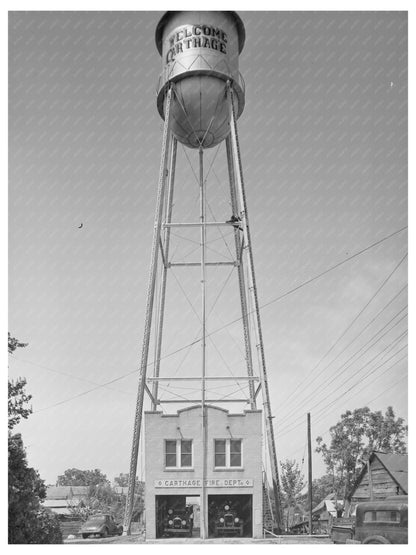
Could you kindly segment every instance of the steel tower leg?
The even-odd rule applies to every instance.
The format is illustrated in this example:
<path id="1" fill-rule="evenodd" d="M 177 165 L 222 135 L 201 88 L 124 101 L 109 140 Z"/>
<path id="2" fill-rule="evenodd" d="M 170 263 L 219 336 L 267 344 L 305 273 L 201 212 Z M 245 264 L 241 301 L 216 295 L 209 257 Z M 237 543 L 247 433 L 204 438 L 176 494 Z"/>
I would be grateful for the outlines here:
<path id="1" fill-rule="evenodd" d="M 167 226 L 164 231 L 164 240 L 163 245 L 160 241 L 160 248 L 163 253 L 163 263 L 159 296 L 159 303 L 158 320 L 156 324 L 156 345 L 155 354 L 154 377 L 159 377 L 160 373 L 160 363 L 164 318 L 167 278 L 171 228 Z M 171 223 L 173 205 L 174 187 L 177 147 L 177 140 L 174 136 L 171 146 L 171 152 L 168 177 L 169 177 L 165 223 Z M 158 398 L 158 386 L 159 382 L 155 380 L 152 385 L 152 392 L 153 398 L 156 402 Z M 157 409 L 156 403 L 152 401 L 152 411 Z"/>
<path id="2" fill-rule="evenodd" d="M 253 368 L 251 344 L 249 326 L 247 301 L 242 252 L 243 241 L 242 241 L 239 228 L 235 226 L 234 230 L 236 257 L 239 284 L 241 308 L 245 347 L 245 353 L 248 376 L 253 377 Z M 235 180 L 235 176 L 233 160 L 232 146 L 229 134 L 226 139 L 226 148 L 229 177 L 230 193 L 232 212 L 233 216 L 238 216 L 238 207 Z M 249 390 L 250 406 L 252 410 L 256 409 L 256 405 L 254 385 L 254 380 L 249 380 Z"/>
<path id="3" fill-rule="evenodd" d="M 247 207 L 240 152 L 236 120 L 235 113 L 233 91 L 230 84 L 228 90 L 229 107 L 230 111 L 231 143 L 236 171 L 236 179 L 239 196 L 241 211 L 241 217 L 244 236 L 244 248 L 247 258 L 249 278 L 249 287 L 251 291 L 253 300 L 255 321 L 257 330 L 258 340 L 258 347 L 260 358 L 260 380 L 263 398 L 263 403 L 265 419 L 266 433 L 271 462 L 271 466 L 273 489 L 276 508 L 276 523 L 278 531 L 282 531 L 282 522 L 280 489 L 276 447 L 273 426 L 269 391 L 265 358 L 261 322 L 254 267 L 254 263 L 251 242 Z"/>
<path id="4" fill-rule="evenodd" d="M 150 271 L 148 284 L 144 332 L 141 361 L 140 365 L 138 391 L 137 395 L 129 476 L 125 515 L 123 526 L 123 535 L 130 535 L 133 509 L 139 445 L 142 420 L 144 396 L 146 385 L 146 376 L 153 311 L 157 270 L 158 252 L 160 244 L 162 217 L 165 195 L 168 154 L 171 137 L 170 124 L 170 113 L 172 89 L 167 92 L 162 145 L 161 160 L 154 225 L 154 229 L 151 253 Z"/>

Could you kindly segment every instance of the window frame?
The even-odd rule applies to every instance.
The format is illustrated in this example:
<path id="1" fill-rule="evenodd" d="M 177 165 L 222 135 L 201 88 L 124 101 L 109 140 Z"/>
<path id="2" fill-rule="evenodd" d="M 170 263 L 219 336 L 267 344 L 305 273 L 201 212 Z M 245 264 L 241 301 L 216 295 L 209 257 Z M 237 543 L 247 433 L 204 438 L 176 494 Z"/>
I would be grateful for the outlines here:
<path id="1" fill-rule="evenodd" d="M 193 449 L 194 445 L 192 439 L 184 438 L 180 438 L 178 439 L 164 439 L 164 466 L 165 470 L 193 470 L 194 455 L 194 451 Z M 167 466 L 167 443 L 170 442 L 176 442 L 175 462 L 176 462 L 175 466 Z M 186 455 L 190 454 L 191 458 L 191 464 L 188 466 L 182 465 L 182 442 L 190 442 L 191 446 L 190 453 L 183 453 Z"/>
<path id="2" fill-rule="evenodd" d="M 400 509 L 392 509 L 386 508 L 384 509 L 373 509 L 365 511 L 363 515 L 363 525 L 374 524 L 400 524 L 401 518 Z M 372 518 L 366 518 L 368 514 Z M 391 517 L 394 515 L 394 518 Z"/>
<path id="3" fill-rule="evenodd" d="M 230 470 L 240 470 L 244 468 L 243 461 L 243 442 L 242 438 L 214 438 L 214 450 L 213 448 L 214 455 L 214 470 L 223 470 L 225 469 Z M 225 441 L 225 466 L 216 466 L 216 458 L 217 454 L 216 447 L 216 441 Z M 240 465 L 231 465 L 231 441 L 240 441 Z M 223 455 L 223 452 L 218 454 Z"/>

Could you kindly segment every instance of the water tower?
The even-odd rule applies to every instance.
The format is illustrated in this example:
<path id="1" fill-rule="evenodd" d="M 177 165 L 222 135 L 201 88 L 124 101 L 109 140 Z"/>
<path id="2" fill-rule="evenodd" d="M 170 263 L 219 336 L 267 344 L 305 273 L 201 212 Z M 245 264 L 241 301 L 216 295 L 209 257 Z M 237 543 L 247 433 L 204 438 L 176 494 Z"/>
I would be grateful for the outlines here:
<path id="1" fill-rule="evenodd" d="M 200 475 L 195 483 L 201 484 L 201 538 L 207 537 L 208 515 L 206 486 L 208 482 L 206 455 L 208 448 L 209 422 L 207 409 L 213 401 L 207 394 L 207 382 L 230 379 L 224 376 L 207 375 L 207 268 L 229 264 L 235 268 L 242 326 L 242 343 L 244 347 L 245 369 L 237 379 L 247 381 L 247 399 L 215 399 L 216 404 L 245 401 L 252 410 L 257 408 L 257 397 L 261 395 L 266 439 L 274 500 L 274 525 L 280 531 L 282 522 L 277 458 L 269 392 L 248 214 L 237 127 L 237 121 L 244 109 L 245 94 L 244 83 L 239 71 L 239 56 L 245 43 L 245 29 L 242 21 L 236 12 L 181 11 L 164 13 L 156 28 L 156 45 L 162 60 L 162 69 L 157 92 L 157 108 L 163 120 L 163 130 L 161 156 L 145 315 L 144 333 L 140 366 L 124 532 L 130 534 L 138 456 L 144 408 L 144 398 L 147 393 L 154 411 L 165 404 L 159 393 L 159 385 L 165 377 L 161 370 L 161 351 L 169 270 L 174 266 L 199 266 L 199 291 L 201 334 L 199 338 L 201 349 L 199 365 L 187 379 L 199 382 L 199 398 L 187 399 L 181 395 L 180 404 L 197 402 L 200 409 L 200 428 L 203 462 Z M 180 193 L 174 191 L 178 141 L 186 149 L 198 149 L 199 216 L 196 221 L 173 221 L 173 206 L 181 202 Z M 230 218 L 222 221 L 211 221 L 207 218 L 206 173 L 204 166 L 204 151 L 223 144 L 225 148 L 228 170 L 224 180 L 232 214 Z M 171 235 L 176 228 L 196 228 L 199 235 L 199 263 L 172 263 L 170 248 Z M 234 237 L 234 258 L 231 263 L 207 261 L 207 230 L 215 227 L 227 228 Z M 149 365 L 149 349 L 152 332 L 155 352 L 154 364 Z"/>

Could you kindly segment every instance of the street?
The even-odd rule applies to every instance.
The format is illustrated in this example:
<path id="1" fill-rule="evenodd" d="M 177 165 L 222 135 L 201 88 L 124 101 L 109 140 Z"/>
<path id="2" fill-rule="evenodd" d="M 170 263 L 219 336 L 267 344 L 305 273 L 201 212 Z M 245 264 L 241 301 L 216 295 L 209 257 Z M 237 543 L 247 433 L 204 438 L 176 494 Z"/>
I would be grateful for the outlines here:
<path id="1" fill-rule="evenodd" d="M 315 536 L 287 535 L 262 539 L 238 538 L 216 538 L 204 540 L 193 538 L 173 538 L 153 540 L 145 540 L 143 535 L 134 534 L 130 536 L 118 536 L 103 538 L 90 538 L 86 539 L 78 538 L 64 540 L 64 544 L 130 544 L 135 543 L 158 544 L 244 544 L 302 544 L 331 544 L 333 543 L 328 536 Z"/>

